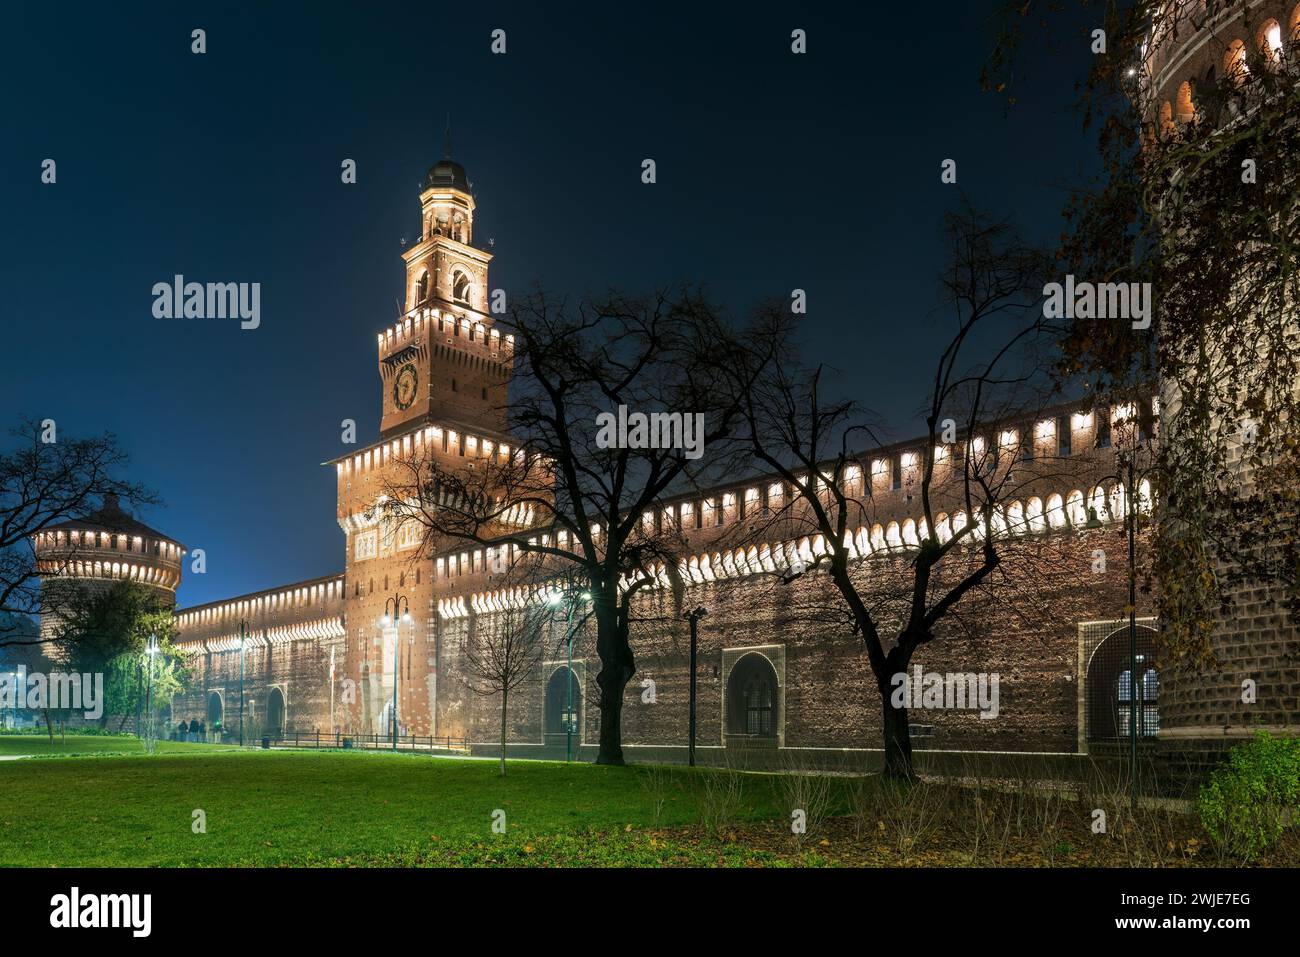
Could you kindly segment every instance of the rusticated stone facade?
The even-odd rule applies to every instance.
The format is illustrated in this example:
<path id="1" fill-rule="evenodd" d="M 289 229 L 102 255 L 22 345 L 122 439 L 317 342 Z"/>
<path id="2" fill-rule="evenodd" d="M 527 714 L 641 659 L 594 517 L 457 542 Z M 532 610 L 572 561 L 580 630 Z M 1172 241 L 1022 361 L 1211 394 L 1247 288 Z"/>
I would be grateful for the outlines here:
<path id="1" fill-rule="evenodd" d="M 1294 82 L 1300 81 L 1300 1 L 1272 0 L 1208 4 L 1202 0 L 1179 0 L 1163 8 L 1145 53 L 1142 74 L 1143 105 L 1152 136 L 1166 138 L 1188 124 L 1207 124 L 1212 134 L 1229 125 L 1236 126 L 1232 139 L 1243 142 L 1255 106 L 1250 95 L 1213 96 L 1219 83 L 1239 86 L 1249 70 L 1269 70 Z M 1280 585 L 1254 584 L 1235 589 L 1231 610 L 1218 621 L 1209 644 L 1218 665 L 1187 672 L 1170 671 L 1162 686 L 1162 744 L 1202 749 L 1234 743 L 1260 729 L 1294 734 L 1300 714 L 1300 629 L 1283 604 L 1287 596 Z M 1241 423 L 1217 423 L 1226 445 L 1231 473 L 1245 490 L 1253 480 L 1251 468 L 1243 461 Z M 1165 399 L 1167 440 L 1177 442 L 1178 384 L 1166 380 L 1161 386 Z M 1232 378 L 1225 377 L 1224 388 L 1234 388 Z M 1227 342 L 1220 347 L 1230 352 L 1236 346 Z M 1246 693 L 1247 682 L 1253 684 L 1253 697 Z M 1217 182 L 1211 169 L 1207 185 Z"/>

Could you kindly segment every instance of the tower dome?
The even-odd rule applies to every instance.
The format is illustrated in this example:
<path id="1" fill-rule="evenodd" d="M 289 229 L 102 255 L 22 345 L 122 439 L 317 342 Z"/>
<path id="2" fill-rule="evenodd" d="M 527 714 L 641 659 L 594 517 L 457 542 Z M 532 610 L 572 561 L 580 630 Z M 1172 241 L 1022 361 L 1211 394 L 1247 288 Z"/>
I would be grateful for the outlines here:
<path id="1" fill-rule="evenodd" d="M 457 189 L 468 193 L 470 188 L 464 167 L 447 156 L 435 164 L 428 170 L 423 189 L 450 188 Z"/>

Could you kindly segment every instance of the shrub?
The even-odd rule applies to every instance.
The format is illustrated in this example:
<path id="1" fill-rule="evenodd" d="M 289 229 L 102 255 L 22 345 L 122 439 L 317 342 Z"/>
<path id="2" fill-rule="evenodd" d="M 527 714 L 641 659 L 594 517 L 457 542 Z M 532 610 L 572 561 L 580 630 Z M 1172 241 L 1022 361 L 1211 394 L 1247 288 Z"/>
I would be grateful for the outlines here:
<path id="1" fill-rule="evenodd" d="M 1230 753 L 1227 763 L 1214 771 L 1208 783 L 1202 787 L 1197 801 L 1202 824 L 1212 837 L 1226 848 L 1249 859 L 1276 842 L 1300 812 L 1300 738 L 1274 738 L 1261 730 L 1252 742 L 1235 747 Z"/>

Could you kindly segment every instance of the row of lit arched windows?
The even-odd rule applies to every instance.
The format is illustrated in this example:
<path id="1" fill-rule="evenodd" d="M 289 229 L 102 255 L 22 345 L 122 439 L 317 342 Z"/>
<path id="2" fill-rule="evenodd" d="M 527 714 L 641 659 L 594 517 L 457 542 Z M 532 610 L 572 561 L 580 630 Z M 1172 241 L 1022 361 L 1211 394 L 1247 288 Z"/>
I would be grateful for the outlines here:
<path id="1" fill-rule="evenodd" d="M 1125 519 L 1127 512 L 1126 491 L 1121 484 L 1113 482 L 1084 491 L 1076 488 L 1064 496 L 1056 492 L 1045 499 L 1034 497 L 994 508 L 988 519 L 995 538 L 1033 534 L 1055 529 L 1082 528 Z M 824 537 L 820 534 L 782 543 L 754 545 L 693 556 L 679 565 L 680 576 L 694 583 L 766 573 L 799 573 L 830 554 Z M 851 558 L 855 560 L 917 548 L 929 535 L 926 521 L 907 519 L 846 531 L 843 545 Z M 507 591 L 474 593 L 467 603 L 463 596 L 439 601 L 438 608 L 441 617 L 460 617 L 473 612 L 484 613 L 523 601 L 533 591 L 520 589 Z M 964 510 L 950 515 L 940 512 L 935 521 L 937 541 L 945 544 L 971 524 Z M 1148 515 L 1151 507 L 1151 489 L 1147 479 L 1139 482 L 1137 510 Z M 667 566 L 657 564 L 646 570 L 662 588 L 671 586 Z M 973 527 L 968 537 L 980 542 L 987 533 L 982 520 Z M 629 577 L 620 583 L 626 588 L 633 583 Z"/>
<path id="2" fill-rule="evenodd" d="M 1254 33 L 1254 44 L 1265 62 L 1275 67 L 1281 63 L 1289 45 L 1300 39 L 1300 3 L 1293 7 L 1286 30 L 1275 18 L 1267 18 Z M 1175 131 L 1178 125 L 1190 123 L 1198 118 L 1195 81 L 1189 77 L 1179 85 L 1172 100 L 1163 101 L 1159 111 L 1159 126 L 1162 136 Z M 1237 37 L 1229 43 L 1219 64 L 1210 66 L 1202 80 L 1208 86 L 1212 86 L 1220 74 L 1232 78 L 1235 83 L 1242 83 L 1250 68 L 1246 40 Z"/>

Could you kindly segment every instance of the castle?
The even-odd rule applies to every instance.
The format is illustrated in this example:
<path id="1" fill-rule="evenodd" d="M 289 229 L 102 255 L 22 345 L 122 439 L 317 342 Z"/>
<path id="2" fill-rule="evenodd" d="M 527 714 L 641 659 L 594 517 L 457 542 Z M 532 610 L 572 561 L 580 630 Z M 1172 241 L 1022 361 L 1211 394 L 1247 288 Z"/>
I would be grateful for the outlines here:
<path id="1" fill-rule="evenodd" d="M 341 573 L 177 611 L 181 645 L 191 656 L 197 687 L 174 705 L 176 715 L 233 726 L 242 683 L 246 722 L 269 734 L 345 736 L 381 743 L 391 734 L 395 704 L 399 733 L 490 747 L 498 735 L 498 706 L 466 688 L 465 653 L 482 622 L 503 607 L 504 581 L 487 550 L 454 543 L 429 555 L 412 523 L 392 528 L 376 506 L 391 470 L 413 455 L 433 455 L 443 468 L 472 468 L 475 460 L 512 454 L 505 420 L 514 341 L 496 330 L 488 308 L 490 252 L 474 243 L 474 203 L 463 168 L 448 157 L 431 167 L 420 194 L 423 236 L 406 251 L 405 313 L 376 339 L 383 408 L 378 442 L 334 460 L 338 492 L 337 519 L 347 541 Z M 1121 541 L 1125 491 L 1113 477 L 1112 417 L 1156 429 L 1156 410 L 1094 408 L 1077 403 L 1044 411 L 1032 421 L 1000 423 L 972 442 L 1002 451 L 1003 467 L 1018 470 L 1018 498 L 998 514 L 998 528 L 1037 570 L 1018 586 L 1030 614 L 1011 613 L 994 597 L 974 598 L 964 626 L 916 657 L 927 672 L 998 673 L 1002 685 L 999 718 L 988 722 L 970 711 L 934 711 L 915 718 L 916 747 L 1082 753 L 1090 743 L 1122 736 L 1131 717 L 1151 736 L 1159 729 L 1153 621 L 1143 608 L 1144 705 L 1131 711 L 1125 692 L 1127 572 Z M 786 582 L 776 572 L 798 554 L 811 558 L 822 545 L 787 522 L 792 538 L 736 547 L 736 530 L 779 511 L 792 492 L 770 478 L 754 479 L 666 501 L 646 521 L 681 532 L 693 555 L 681 562 L 689 606 L 709 609 L 699 628 L 698 739 L 700 749 L 870 750 L 877 747 L 880 703 L 861 648 L 829 611 L 837 600 L 823 575 Z M 570 658 L 564 614 L 556 613 L 544 662 L 526 688 L 511 696 L 509 742 L 514 754 L 563 755 L 568 731 L 579 754 L 594 750 L 600 718 L 592 688 L 598 665 L 587 630 L 576 627 Z M 685 755 L 689 681 L 685 625 L 667 587 L 644 599 L 674 623 L 632 636 L 640 667 L 623 712 L 624 742 L 631 754 Z M 906 575 L 909 552 L 926 533 L 914 496 L 922 452 L 919 442 L 903 442 L 867 454 L 853 480 L 872 503 L 873 521 L 853 532 L 860 573 L 884 581 Z M 944 537 L 967 521 L 956 506 L 936 532 Z M 543 532 L 523 510 L 515 518 L 520 533 Z M 410 620 L 391 613 L 396 600 L 408 602 Z"/>
<path id="2" fill-rule="evenodd" d="M 335 459 L 338 522 L 346 541 L 340 573 L 176 611 L 181 646 L 189 655 L 196 686 L 173 704 L 173 715 L 233 727 L 242 698 L 245 722 L 268 735 L 346 736 L 381 745 L 391 730 L 486 750 L 496 746 L 500 706 L 467 688 L 466 655 L 480 628 L 509 603 L 510 590 L 488 549 L 450 543 L 429 553 L 417 527 L 390 524 L 376 506 L 392 470 L 415 454 L 431 455 L 445 468 L 473 468 L 476 461 L 509 456 L 517 444 L 506 429 L 514 341 L 495 327 L 489 308 L 490 251 L 474 239 L 475 204 L 464 169 L 448 156 L 431 167 L 420 191 L 421 239 L 407 251 L 404 315 L 376 338 L 383 405 L 377 442 Z M 958 708 L 920 710 L 912 716 L 913 747 L 920 753 L 963 750 L 1081 755 L 1107 750 L 1134 728 L 1148 741 L 1237 741 L 1256 726 L 1285 728 L 1296 714 L 1295 631 L 1270 594 L 1253 597 L 1238 620 L 1222 622 L 1224 667 L 1213 675 L 1178 675 L 1162 671 L 1151 599 L 1138 594 L 1138 676 L 1129 675 L 1129 568 L 1123 534 L 1128 492 L 1115 464 L 1120 432 L 1155 443 L 1162 433 L 1159 402 L 1149 398 L 1118 407 L 1079 402 L 1043 410 L 1028 420 L 990 423 L 936 460 L 936 470 L 957 468 L 971 447 L 999 450 L 999 468 L 1017 471 L 1016 494 L 996 509 L 994 532 L 1006 538 L 1014 602 L 994 592 L 969 595 L 961 615 L 913 659 L 925 673 L 998 675 L 997 718 Z M 684 606 L 709 610 L 699 623 L 698 742 L 706 760 L 728 760 L 732 752 L 781 751 L 803 760 L 880 751 L 881 703 L 860 642 L 850 634 L 825 575 L 784 578 L 779 572 L 826 547 L 795 521 L 762 525 L 791 501 L 791 490 L 771 477 L 756 476 L 663 501 L 644 521 L 679 533 L 689 547 L 677 568 L 686 590 Z M 511 695 L 507 736 L 513 755 L 561 757 L 570 742 L 584 759 L 594 754 L 600 719 L 593 679 L 599 668 L 589 632 L 555 613 L 545 656 L 524 689 Z M 639 667 L 622 713 L 623 743 L 632 759 L 685 760 L 688 727 L 689 651 L 681 598 L 662 586 L 637 601 L 660 625 L 632 634 Z M 864 451 L 849 490 L 870 502 L 870 519 L 850 532 L 857 576 L 886 590 L 907 578 L 910 554 L 928 534 L 913 495 L 926 448 L 920 439 Z M 1229 15 L 1151 46 L 1152 103 L 1162 125 L 1193 116 L 1188 83 L 1210 63 L 1232 64 L 1243 42 L 1277 45 L 1300 29 L 1300 10 L 1269 3 L 1258 32 L 1220 50 L 1208 38 L 1235 23 Z M 937 516 L 934 533 L 942 539 L 971 520 L 956 501 Z M 1260 706 L 1245 710 L 1235 691 L 1244 676 L 1260 681 Z M 512 517 L 519 534 L 549 534 L 522 508 Z M 1144 512 L 1153 492 L 1145 482 L 1132 491 Z M 735 533 L 761 525 L 769 533 L 760 543 Z"/>

